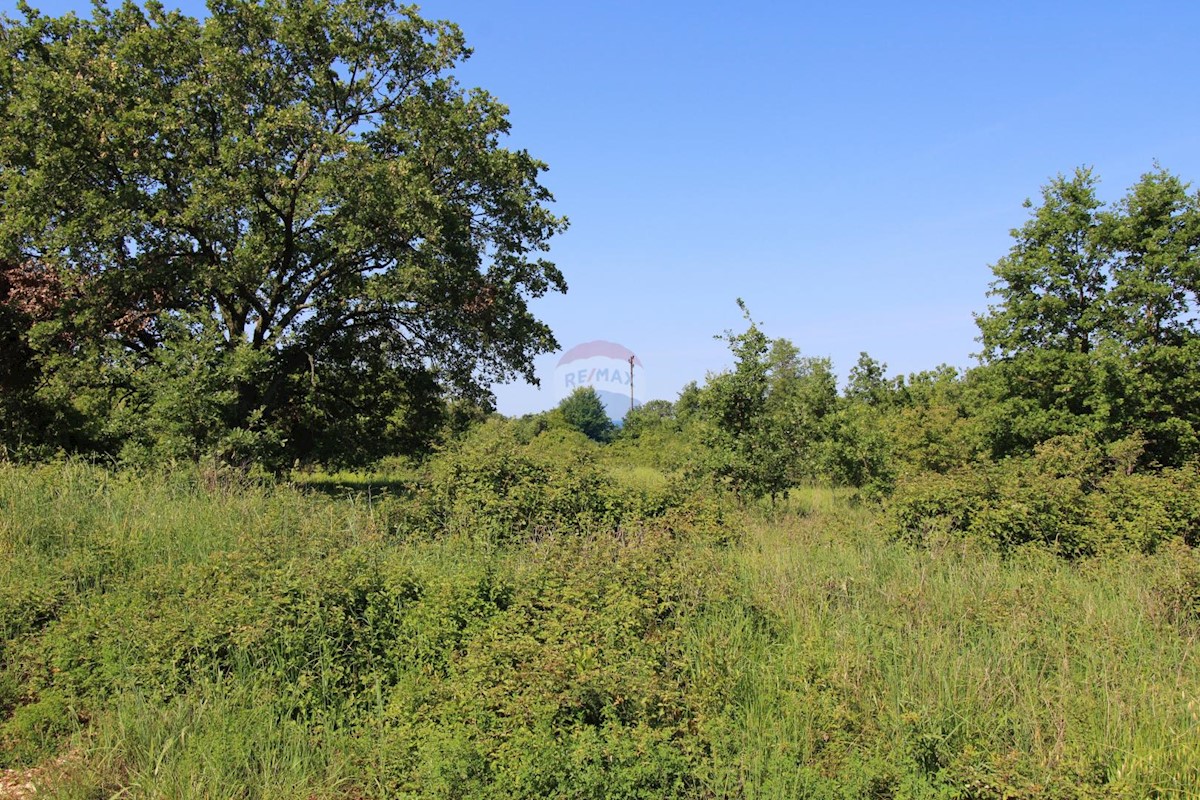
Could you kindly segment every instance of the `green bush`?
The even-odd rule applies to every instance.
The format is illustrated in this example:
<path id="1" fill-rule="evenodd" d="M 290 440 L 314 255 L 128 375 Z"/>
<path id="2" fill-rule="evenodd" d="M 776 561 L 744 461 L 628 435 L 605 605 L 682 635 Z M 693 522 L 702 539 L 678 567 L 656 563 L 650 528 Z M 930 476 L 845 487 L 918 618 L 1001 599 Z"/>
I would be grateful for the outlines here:
<path id="1" fill-rule="evenodd" d="M 694 770 L 694 756 L 680 739 L 696 712 L 688 686 L 677 669 L 682 619 L 692 612 L 710 580 L 701 560 L 686 563 L 669 535 L 648 531 L 635 536 L 601 535 L 561 537 L 526 546 L 523 566 L 503 609 L 473 624 L 443 673 L 414 674 L 411 681 L 382 692 L 378 724 L 385 757 L 369 768 L 385 796 L 460 797 L 682 797 Z"/>
<path id="2" fill-rule="evenodd" d="M 623 510 L 614 481 L 598 461 L 598 446 L 581 433 L 554 428 L 539 434 L 526 444 L 521 442 L 512 426 L 501 420 L 491 420 L 431 462 L 429 484 L 423 498 L 431 522 L 447 534 L 462 534 L 494 544 L 581 528 L 615 528 L 621 519 Z"/>
<path id="3" fill-rule="evenodd" d="M 1200 470 L 1195 465 L 1153 473 L 1128 475 L 1121 472 L 1106 477 L 1092 496 L 1091 513 L 1095 524 L 1107 531 L 1106 539 L 1112 546 L 1152 553 L 1163 541 L 1176 540 L 1194 547 L 1200 544 Z"/>
<path id="4" fill-rule="evenodd" d="M 43 760 L 55 753 L 62 739 L 79 728 L 80 720 L 78 709 L 61 692 L 50 690 L 33 701 L 17 706 L 9 718 L 0 724 L 0 767 L 33 763 Z"/>
<path id="5" fill-rule="evenodd" d="M 1194 545 L 1200 538 L 1200 470 L 1196 466 L 1131 475 L 1112 455 L 1085 436 L 1056 437 L 1037 448 L 1033 457 L 981 463 L 942 474 L 923 473 L 903 478 L 887 504 L 888 525 L 894 537 L 919 544 L 939 535 L 979 537 L 1007 550 L 1026 544 L 1044 545 L 1061 555 L 1073 557 L 1118 551 L 1153 552 L 1162 542 L 1173 539 Z"/>
<path id="6" fill-rule="evenodd" d="M 1171 623 L 1189 627 L 1193 630 L 1200 629 L 1200 550 L 1175 542 L 1168 542 L 1157 555 L 1153 563 L 1154 573 L 1151 589 L 1152 610 Z"/>

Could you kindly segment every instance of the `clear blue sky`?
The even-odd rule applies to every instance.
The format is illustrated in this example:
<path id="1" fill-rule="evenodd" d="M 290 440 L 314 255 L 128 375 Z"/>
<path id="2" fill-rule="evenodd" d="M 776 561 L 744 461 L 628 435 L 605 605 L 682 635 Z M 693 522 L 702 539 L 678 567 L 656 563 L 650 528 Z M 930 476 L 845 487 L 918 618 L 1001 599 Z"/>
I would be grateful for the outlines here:
<path id="1" fill-rule="evenodd" d="M 788 337 L 807 355 L 830 356 L 843 377 L 863 349 L 904 374 L 946 363 L 967 367 L 976 348 L 972 313 L 985 309 L 991 264 L 1009 249 L 1009 231 L 1027 217 L 1021 203 L 1053 175 L 1086 164 L 1097 169 L 1106 199 L 1117 199 L 1155 160 L 1187 180 L 1200 181 L 1200 95 L 1196 55 L 1200 2 L 1176 2 L 832 3 L 626 2 L 587 3 L 431 0 L 421 5 L 424 15 L 458 22 L 476 54 L 458 73 L 463 84 L 486 88 L 511 108 L 511 146 L 525 148 L 551 166 L 544 179 L 572 227 L 554 241 L 551 256 L 565 272 L 571 291 L 536 302 L 535 311 L 552 326 L 563 348 L 596 338 L 619 342 L 640 355 L 652 396 L 673 399 L 683 384 L 729 365 L 727 349 L 713 335 L 742 324 L 734 298 L 742 297 L 769 336 Z M 513 415 L 552 406 L 554 354 L 538 361 L 547 388 L 496 387 L 500 411 Z M 34 2 L 47 13 L 88 8 L 82 1 Z"/>

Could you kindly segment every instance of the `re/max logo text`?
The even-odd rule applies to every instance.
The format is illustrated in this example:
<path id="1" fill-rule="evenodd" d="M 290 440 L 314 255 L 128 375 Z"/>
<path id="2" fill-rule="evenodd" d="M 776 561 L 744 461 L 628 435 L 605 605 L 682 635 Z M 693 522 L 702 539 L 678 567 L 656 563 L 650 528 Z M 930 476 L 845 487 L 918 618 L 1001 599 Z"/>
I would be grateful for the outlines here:
<path id="1" fill-rule="evenodd" d="M 604 383 L 624 385 L 628 385 L 630 380 L 629 370 L 622 370 L 615 368 L 594 368 L 590 369 L 582 369 L 572 372 L 565 373 L 563 377 L 564 387 L 579 387 L 593 385 L 597 383 Z"/>

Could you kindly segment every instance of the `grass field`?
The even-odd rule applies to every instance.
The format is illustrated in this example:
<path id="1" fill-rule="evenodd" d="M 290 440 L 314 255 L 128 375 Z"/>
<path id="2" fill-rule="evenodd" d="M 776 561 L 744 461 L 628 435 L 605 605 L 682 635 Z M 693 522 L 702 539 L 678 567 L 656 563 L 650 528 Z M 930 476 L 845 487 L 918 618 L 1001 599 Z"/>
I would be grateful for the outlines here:
<path id="1" fill-rule="evenodd" d="M 781 507 L 628 519 L 619 526 L 531 527 L 527 536 L 503 542 L 416 525 L 403 475 L 378 484 L 352 475 L 268 485 L 185 470 L 163 477 L 70 463 L 33 468 L 0 465 L 0 768 L 46 766 L 39 798 L 361 798 L 390 797 L 1005 798 L 1194 797 L 1200 793 L 1200 558 L 1184 546 L 1067 563 L 1033 547 L 1002 556 L 971 541 L 933 541 L 920 549 L 886 539 L 874 508 L 826 488 L 797 492 Z M 666 480 L 643 467 L 611 469 L 613 481 L 633 491 L 662 490 Z"/>

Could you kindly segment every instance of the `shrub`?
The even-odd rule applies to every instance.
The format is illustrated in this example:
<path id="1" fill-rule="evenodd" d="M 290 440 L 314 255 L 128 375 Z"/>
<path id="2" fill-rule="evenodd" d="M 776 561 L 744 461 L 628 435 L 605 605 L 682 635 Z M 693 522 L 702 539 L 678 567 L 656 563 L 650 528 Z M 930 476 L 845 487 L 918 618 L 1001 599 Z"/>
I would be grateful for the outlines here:
<path id="1" fill-rule="evenodd" d="M 368 757 L 387 754 L 364 766 L 385 796 L 642 798 L 683 796 L 696 767 L 681 734 L 693 724 L 696 711 L 685 676 L 678 670 L 682 630 L 680 624 L 703 598 L 712 565 L 682 560 L 672 536 L 651 530 L 635 535 L 594 534 L 551 538 L 522 547 L 520 573 L 502 610 L 477 618 L 441 673 L 413 676 L 412 682 L 382 692 L 377 722 L 381 742 L 371 744 Z"/>
<path id="2" fill-rule="evenodd" d="M 614 481 L 597 461 L 597 445 L 578 432 L 553 428 L 539 434 L 526 444 L 520 441 L 512 427 L 502 420 L 491 420 L 432 461 L 428 488 L 424 498 L 431 521 L 446 533 L 460 533 L 495 544 L 558 530 L 588 527 L 614 528 L 622 515 Z"/>
<path id="3" fill-rule="evenodd" d="M 0 724 L 0 767 L 33 763 L 46 758 L 54 753 L 60 740 L 78 728 L 80 721 L 76 710 L 61 693 L 50 690 L 34 701 L 17 707 L 9 719 Z"/>
<path id="4" fill-rule="evenodd" d="M 1168 542 L 1157 555 L 1154 564 L 1154 577 L 1151 588 L 1152 610 L 1173 624 L 1200 625 L 1200 551 L 1175 542 Z"/>
<path id="5" fill-rule="evenodd" d="M 916 543 L 927 541 L 931 535 L 970 535 L 990 541 L 1006 550 L 1032 543 L 1046 546 L 1063 556 L 1074 557 L 1114 551 L 1152 552 L 1164 541 L 1173 539 L 1194 545 L 1200 538 L 1200 473 L 1196 466 L 1132 475 L 1086 436 L 1055 438 L 1040 446 L 1032 457 L 977 464 L 939 475 L 925 473 L 903 479 L 887 505 L 888 523 L 893 537 Z"/>

